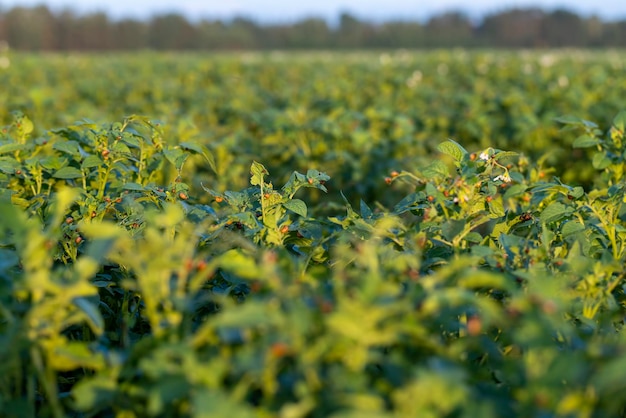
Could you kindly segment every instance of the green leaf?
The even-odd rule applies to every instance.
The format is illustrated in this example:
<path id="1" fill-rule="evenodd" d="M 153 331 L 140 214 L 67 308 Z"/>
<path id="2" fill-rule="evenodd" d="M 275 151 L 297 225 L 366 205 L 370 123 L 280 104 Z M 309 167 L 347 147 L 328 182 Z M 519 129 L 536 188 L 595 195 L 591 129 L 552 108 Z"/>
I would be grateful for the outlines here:
<path id="1" fill-rule="evenodd" d="M 573 220 L 572 220 L 563 224 L 561 231 L 563 237 L 567 237 L 583 231 L 585 230 L 585 227 L 580 222 Z"/>
<path id="2" fill-rule="evenodd" d="M 583 196 L 584 194 L 584 190 L 582 187 L 578 186 L 571 188 L 569 195 L 575 199 L 577 199 Z"/>
<path id="3" fill-rule="evenodd" d="M 121 227 L 117 225 L 112 223 L 102 222 L 96 223 L 86 223 L 81 226 L 81 230 L 90 240 L 111 239 L 119 238 L 125 234 L 125 231 Z"/>
<path id="4" fill-rule="evenodd" d="M 54 173 L 53 177 L 61 179 L 72 179 L 81 178 L 82 176 L 82 172 L 78 169 L 74 167 L 64 167 Z"/>
<path id="5" fill-rule="evenodd" d="M 458 284 L 460 287 L 469 288 L 485 288 L 490 289 L 511 290 L 511 284 L 504 275 L 494 273 L 487 271 L 477 271 L 477 272 L 466 274 L 459 279 Z"/>
<path id="6" fill-rule="evenodd" d="M 50 362 L 48 366 L 58 371 L 69 371 L 81 368 L 85 368 L 97 370 L 102 370 L 105 366 L 105 362 L 102 353 L 95 353 L 91 351 L 86 342 L 70 341 L 62 345 L 58 345 L 54 347 L 49 355 Z"/>
<path id="7" fill-rule="evenodd" d="M 14 143 L 8 143 L 6 144 L 0 145 L 0 155 L 14 152 L 20 150 L 24 149 L 28 146 L 24 144 Z"/>
<path id="8" fill-rule="evenodd" d="M 251 408 L 247 406 L 247 403 L 238 401 L 224 394 L 221 390 L 211 389 L 201 387 L 197 390 L 192 391 L 192 405 L 194 413 L 194 418 L 234 417 L 243 418 L 253 418 L 259 415 Z"/>
<path id="9" fill-rule="evenodd" d="M 592 147 L 597 145 L 601 142 L 598 138 L 587 135 L 581 135 L 575 139 L 572 145 L 573 148 L 585 148 Z"/>
<path id="10" fill-rule="evenodd" d="M 438 178 L 447 177 L 449 174 L 449 170 L 447 165 L 443 161 L 439 160 L 435 160 L 430 164 L 420 171 L 422 175 L 427 178 Z"/>
<path id="11" fill-rule="evenodd" d="M 90 155 L 84 159 L 81 165 L 82 168 L 85 169 L 102 166 L 104 163 L 102 159 L 98 156 L 94 155 Z"/>
<path id="12" fill-rule="evenodd" d="M 592 161 L 592 165 L 595 169 L 600 170 L 604 169 L 610 166 L 612 162 L 610 158 L 607 156 L 605 152 L 599 152 L 594 154 Z"/>
<path id="13" fill-rule="evenodd" d="M 372 218 L 373 214 L 372 211 L 368 205 L 361 199 L 360 202 L 360 213 L 362 218 L 364 219 L 368 219 Z"/>
<path id="14" fill-rule="evenodd" d="M 231 249 L 220 256 L 214 261 L 216 265 L 226 271 L 243 279 L 257 279 L 262 275 L 256 263 L 254 258 L 248 254 L 244 254 L 241 250 Z"/>
<path id="15" fill-rule="evenodd" d="M 626 356 L 621 355 L 614 358 L 609 358 L 599 366 L 597 371 L 591 380 L 591 383 L 599 390 L 608 395 L 620 396 L 626 388 L 626 377 L 623 372 L 626 367 Z"/>
<path id="16" fill-rule="evenodd" d="M 557 221 L 569 215 L 573 212 L 573 209 L 559 202 L 553 202 L 546 207 L 541 213 L 539 217 L 542 222 L 547 223 Z"/>
<path id="17" fill-rule="evenodd" d="M 499 152 L 495 153 L 493 157 L 498 161 L 510 159 L 519 156 L 519 153 L 515 152 L 507 151 L 497 151 Z"/>
<path id="18" fill-rule="evenodd" d="M 117 141 L 119 142 L 116 142 L 111 146 L 110 151 L 114 153 L 114 154 L 128 156 L 131 154 L 130 148 L 125 144 L 125 143 Z"/>
<path id="19" fill-rule="evenodd" d="M 506 191 L 503 196 L 505 200 L 522 195 L 527 190 L 527 186 L 523 184 L 515 184 L 509 187 L 508 187 Z"/>
<path id="20" fill-rule="evenodd" d="M 7 249 L 0 248 L 0 271 L 6 270 L 19 264 L 19 258 L 15 251 Z"/>
<path id="21" fill-rule="evenodd" d="M 283 203 L 283 207 L 303 217 L 307 217 L 307 208 L 306 203 L 299 199 L 293 199 Z"/>
<path id="22" fill-rule="evenodd" d="M 67 140 L 65 141 L 61 141 L 57 142 L 53 145 L 53 149 L 69 154 L 73 156 L 80 156 L 79 146 L 78 142 L 71 140 Z"/>
<path id="23" fill-rule="evenodd" d="M 566 115 L 555 118 L 555 121 L 565 124 L 579 124 L 582 122 L 580 118 L 570 115 Z"/>
<path id="24" fill-rule="evenodd" d="M 23 133 L 26 134 L 30 134 L 34 129 L 34 125 L 32 121 L 26 116 L 23 116 L 22 120 L 21 121 L 21 128 Z"/>
<path id="25" fill-rule="evenodd" d="M 505 212 L 502 199 L 501 197 L 497 197 L 489 202 L 488 205 L 489 211 L 493 218 L 494 217 L 500 217 L 505 216 Z"/>
<path id="26" fill-rule="evenodd" d="M 60 158 L 56 156 L 49 156 L 47 157 L 41 158 L 38 162 L 42 167 L 50 171 L 59 170 L 65 166 L 67 162 L 65 158 Z"/>
<path id="27" fill-rule="evenodd" d="M 471 254 L 474 256 L 481 257 L 485 257 L 490 256 L 494 254 L 494 250 L 493 249 L 486 246 L 478 245 L 471 247 Z"/>
<path id="28" fill-rule="evenodd" d="M 250 171 L 251 177 L 250 184 L 256 186 L 261 186 L 264 182 L 264 176 L 269 174 L 266 168 L 261 164 L 253 160 Z"/>
<path id="29" fill-rule="evenodd" d="M 314 169 L 309 169 L 306 174 L 307 182 L 305 185 L 308 187 L 314 187 L 323 191 L 327 193 L 327 189 L 323 184 L 331 178 L 327 174 Z M 312 184 L 308 184 L 311 179 L 313 182 Z"/>
<path id="30" fill-rule="evenodd" d="M 441 152 L 451 156 L 458 162 L 462 161 L 465 155 L 469 154 L 462 146 L 452 139 L 448 139 L 448 141 L 442 143 L 436 148 Z"/>
<path id="31" fill-rule="evenodd" d="M 179 145 L 184 149 L 193 151 L 203 156 L 207 161 L 211 169 L 215 174 L 217 171 L 214 157 L 210 150 L 206 146 L 193 142 L 183 142 Z"/>
<path id="32" fill-rule="evenodd" d="M 124 184 L 123 189 L 127 190 L 136 191 L 144 191 L 145 189 L 146 188 L 142 185 L 137 183 L 131 182 Z"/>
<path id="33" fill-rule="evenodd" d="M 466 241 L 474 243 L 480 243 L 483 239 L 483 237 L 477 232 L 469 232 L 464 238 Z"/>
<path id="34" fill-rule="evenodd" d="M 130 148 L 136 148 L 140 149 L 142 144 L 142 138 L 135 130 L 131 128 L 127 128 L 125 132 L 122 133 L 122 141 Z"/>
<path id="35" fill-rule="evenodd" d="M 104 376 L 99 374 L 93 377 L 84 377 L 73 387 L 71 392 L 74 399 L 74 407 L 80 411 L 88 411 L 92 413 L 96 411 L 100 408 L 110 406 L 114 399 L 117 389 L 118 384 L 115 378 Z"/>
<path id="36" fill-rule="evenodd" d="M 215 317 L 212 325 L 217 327 L 250 328 L 261 326 L 266 326 L 271 325 L 282 320 L 281 316 L 276 314 L 277 311 L 274 310 L 266 304 L 250 302 L 238 307 L 235 309 L 227 309 Z"/>
<path id="37" fill-rule="evenodd" d="M 87 298 L 84 297 L 74 298 L 73 302 L 87 317 L 91 326 L 93 332 L 97 335 L 103 334 L 104 326 L 104 321 L 101 314 L 96 305 L 95 305 Z"/>
<path id="38" fill-rule="evenodd" d="M 180 171 L 189 154 L 188 154 L 179 148 L 170 147 L 164 150 L 163 154 L 169 162 L 175 166 L 178 171 Z"/>
<path id="39" fill-rule="evenodd" d="M 20 163 L 17 161 L 11 158 L 12 159 L 0 159 L 0 172 L 2 172 L 8 174 L 14 174 L 16 170 L 20 169 Z"/>
<path id="40" fill-rule="evenodd" d="M 621 110 L 615 117 L 612 122 L 613 126 L 623 132 L 626 130 L 626 110 Z"/>
<path id="41" fill-rule="evenodd" d="M 398 203 L 394 207 L 393 214 L 398 215 L 402 214 L 406 212 L 415 208 L 416 204 L 422 200 L 424 196 L 421 196 L 417 193 L 411 193 L 405 197 Z"/>
<path id="42" fill-rule="evenodd" d="M 466 222 L 465 220 L 456 220 L 452 219 L 442 224 L 441 228 L 442 234 L 446 240 L 451 241 L 459 234 L 464 230 Z"/>

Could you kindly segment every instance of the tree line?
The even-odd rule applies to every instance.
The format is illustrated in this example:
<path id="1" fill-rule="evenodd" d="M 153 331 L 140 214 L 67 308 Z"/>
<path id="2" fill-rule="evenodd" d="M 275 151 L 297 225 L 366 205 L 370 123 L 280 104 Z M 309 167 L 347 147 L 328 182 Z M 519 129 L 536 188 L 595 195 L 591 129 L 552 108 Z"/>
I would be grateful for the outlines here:
<path id="1" fill-rule="evenodd" d="M 546 11 L 538 8 L 512 9 L 484 16 L 479 22 L 473 22 L 465 13 L 454 11 L 436 15 L 425 21 L 390 21 L 378 23 L 362 20 L 348 13 L 341 14 L 337 25 L 329 25 L 325 19 L 308 18 L 287 24 L 260 24 L 248 18 L 238 17 L 227 20 L 204 19 L 192 22 L 183 15 L 174 13 L 156 15 L 146 20 L 130 19 L 113 20 L 103 12 L 80 15 L 68 10 L 54 12 L 45 6 L 32 7 L 17 7 L 0 11 L 0 38 L 17 50 L 42 51 L 93 51 L 149 49 L 160 50 L 253 50 L 276 49 L 327 49 L 485 47 L 517 48 L 598 47 L 626 47 L 626 19 L 605 22 L 596 16 L 586 17 L 565 9 Z"/>

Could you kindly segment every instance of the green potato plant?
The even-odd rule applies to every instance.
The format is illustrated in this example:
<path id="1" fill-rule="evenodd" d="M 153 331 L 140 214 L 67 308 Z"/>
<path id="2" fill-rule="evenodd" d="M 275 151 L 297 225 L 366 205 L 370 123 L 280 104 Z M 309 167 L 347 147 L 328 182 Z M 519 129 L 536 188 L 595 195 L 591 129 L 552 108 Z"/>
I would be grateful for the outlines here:
<path id="1" fill-rule="evenodd" d="M 0 409 L 7 416 L 201 417 L 205 416 L 332 417 L 365 416 L 390 417 L 536 416 L 579 417 L 625 416 L 623 364 L 624 360 L 625 252 L 623 113 L 618 114 L 604 131 L 590 122 L 561 117 L 566 127 L 584 131 L 572 145 L 592 150 L 591 166 L 599 172 L 592 185 L 565 182 L 546 159 L 500 149 L 498 145 L 466 145 L 451 139 L 438 144 L 436 159 L 392 159 L 371 183 L 397 198 L 391 205 L 355 198 L 357 188 L 319 195 L 335 188 L 335 178 L 313 168 L 291 172 L 281 188 L 273 185 L 267 166 L 249 158 L 239 190 L 219 175 L 232 159 L 223 160 L 225 142 L 203 143 L 187 124 L 180 129 L 189 135 L 169 136 L 172 127 L 133 115 L 118 123 L 79 122 L 40 133 L 26 115 L 16 112 L 0 138 Z M 370 110 L 370 129 L 392 135 L 410 127 L 390 125 L 393 115 Z M 339 135 L 345 120 L 339 118 L 317 127 L 325 135 Z M 382 141 L 363 158 L 380 159 L 388 151 Z M 288 116 L 301 123 L 307 115 L 295 112 Z M 349 140 L 369 138 L 357 132 Z M 310 137 L 311 155 L 318 142 Z"/>

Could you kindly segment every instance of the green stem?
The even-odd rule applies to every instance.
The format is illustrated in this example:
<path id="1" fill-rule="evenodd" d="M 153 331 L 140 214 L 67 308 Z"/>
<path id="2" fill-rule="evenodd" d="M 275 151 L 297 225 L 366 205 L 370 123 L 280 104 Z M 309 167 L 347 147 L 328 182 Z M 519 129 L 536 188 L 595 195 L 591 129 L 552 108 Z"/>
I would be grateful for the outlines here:
<path id="1" fill-rule="evenodd" d="M 100 182 L 97 197 L 99 200 L 103 198 L 106 186 L 106 184 L 107 180 L 110 174 L 112 165 L 108 165 L 105 172 L 103 176 L 100 177 Z"/>
<path id="2" fill-rule="evenodd" d="M 54 375 L 52 369 L 45 369 L 41 353 L 35 346 L 31 350 L 31 358 L 37 374 L 40 380 L 49 402 L 53 416 L 56 418 L 61 418 L 64 416 L 58 400 L 58 397 Z"/>
<path id="3" fill-rule="evenodd" d="M 263 177 L 261 177 L 260 192 L 261 193 L 260 197 L 261 203 L 262 217 L 263 225 L 265 225 L 266 224 L 265 215 L 264 188 L 264 181 Z"/>

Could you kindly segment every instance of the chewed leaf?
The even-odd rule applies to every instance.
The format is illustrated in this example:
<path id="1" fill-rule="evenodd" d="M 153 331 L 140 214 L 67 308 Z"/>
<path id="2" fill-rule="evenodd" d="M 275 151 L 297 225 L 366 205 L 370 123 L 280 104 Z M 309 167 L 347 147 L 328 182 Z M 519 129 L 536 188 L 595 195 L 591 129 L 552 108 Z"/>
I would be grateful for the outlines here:
<path id="1" fill-rule="evenodd" d="M 264 180 L 264 176 L 269 174 L 266 168 L 261 164 L 253 160 L 250 171 L 251 177 L 250 181 L 251 185 L 258 185 L 258 186 L 262 185 Z"/>

